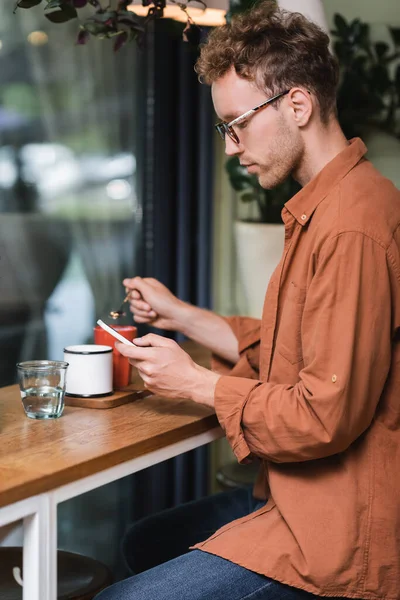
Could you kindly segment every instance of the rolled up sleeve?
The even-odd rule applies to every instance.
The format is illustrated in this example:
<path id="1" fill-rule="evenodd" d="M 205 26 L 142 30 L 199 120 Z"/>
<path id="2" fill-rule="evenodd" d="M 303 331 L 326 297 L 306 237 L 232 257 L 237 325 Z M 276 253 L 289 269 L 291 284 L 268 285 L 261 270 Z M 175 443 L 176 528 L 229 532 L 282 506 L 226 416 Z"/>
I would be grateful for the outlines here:
<path id="1" fill-rule="evenodd" d="M 236 377 L 245 377 L 253 379 L 258 377 L 259 354 L 260 340 L 260 330 L 261 320 L 248 317 L 233 316 L 231 317 L 222 317 L 229 325 L 238 341 L 238 348 L 240 357 L 238 362 L 235 364 L 230 363 L 217 355 L 213 354 L 211 361 L 211 369 L 216 372 L 222 375 L 229 374 Z"/>
<path id="2" fill-rule="evenodd" d="M 215 395 L 215 407 L 217 415 L 238 460 L 242 463 L 251 455 L 277 462 L 303 461 L 317 459 L 343 451 L 368 428 L 374 416 L 390 366 L 391 354 L 391 309 L 390 266 L 385 248 L 381 244 L 361 232 L 345 232 L 326 242 L 320 254 L 317 268 L 307 293 L 301 327 L 301 334 L 304 362 L 296 385 L 277 384 L 227 376 L 222 376 L 217 383 Z"/>

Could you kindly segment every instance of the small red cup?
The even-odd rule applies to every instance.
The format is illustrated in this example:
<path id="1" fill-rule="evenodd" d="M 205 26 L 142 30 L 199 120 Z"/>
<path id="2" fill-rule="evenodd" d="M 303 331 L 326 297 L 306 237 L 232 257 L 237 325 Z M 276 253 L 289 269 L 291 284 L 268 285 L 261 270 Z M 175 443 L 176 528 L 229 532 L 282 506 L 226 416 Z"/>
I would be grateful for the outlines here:
<path id="1" fill-rule="evenodd" d="M 131 381 L 131 375 L 132 367 L 129 362 L 128 358 L 123 356 L 115 347 L 115 343 L 117 340 L 110 334 L 99 326 L 94 326 L 94 340 L 95 344 L 112 346 L 113 350 L 113 389 L 118 390 L 129 385 Z M 110 324 L 117 332 L 130 341 L 137 337 L 137 328 L 132 325 L 118 325 Z"/>

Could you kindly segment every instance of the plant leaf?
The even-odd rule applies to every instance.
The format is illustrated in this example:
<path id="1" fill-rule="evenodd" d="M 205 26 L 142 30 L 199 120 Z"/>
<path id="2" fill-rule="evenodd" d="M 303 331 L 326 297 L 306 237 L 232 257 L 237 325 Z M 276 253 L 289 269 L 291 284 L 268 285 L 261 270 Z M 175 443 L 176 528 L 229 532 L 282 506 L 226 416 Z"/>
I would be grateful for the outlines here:
<path id="1" fill-rule="evenodd" d="M 338 13 L 335 13 L 334 18 L 334 23 L 338 32 L 340 36 L 344 37 L 348 37 L 347 36 L 349 32 L 349 26 L 347 22 L 343 16 Z"/>
<path id="2" fill-rule="evenodd" d="M 334 44 L 334 50 L 337 57 L 342 66 L 346 66 L 350 65 L 353 59 L 353 50 L 345 42 L 337 40 Z"/>
<path id="3" fill-rule="evenodd" d="M 54 23 L 64 23 L 78 17 L 77 12 L 74 8 L 64 4 L 62 9 L 45 14 L 46 18 L 50 21 Z"/>
<path id="4" fill-rule="evenodd" d="M 76 42 L 77 45 L 85 45 L 88 41 L 90 37 L 90 35 L 89 31 L 85 29 L 81 29 L 78 34 Z"/>
<path id="5" fill-rule="evenodd" d="M 396 47 L 400 46 L 400 28 L 396 27 L 397 28 L 391 27 L 389 27 L 390 32 L 392 37 L 392 39 Z"/>
<path id="6" fill-rule="evenodd" d="M 189 43 L 192 46 L 196 47 L 199 45 L 201 37 L 201 29 L 194 23 L 188 21 L 186 27 L 184 28 L 182 36 L 184 41 Z"/>
<path id="7" fill-rule="evenodd" d="M 254 193 L 245 192 L 240 195 L 240 200 L 246 203 L 248 203 L 252 202 L 256 200 L 256 194 Z"/>
<path id="8" fill-rule="evenodd" d="M 114 52 L 117 52 L 128 40 L 128 33 L 125 31 L 124 31 L 118 35 L 116 40 L 114 44 Z"/>
<path id="9" fill-rule="evenodd" d="M 388 52 L 389 51 L 389 47 L 387 43 L 383 42 L 379 42 L 375 43 L 375 49 L 378 59 L 382 59 Z"/>
<path id="10" fill-rule="evenodd" d="M 31 8 L 40 4 L 42 0 L 19 0 L 16 5 L 14 9 L 19 8 L 27 9 Z"/>
<path id="11" fill-rule="evenodd" d="M 251 185 L 248 178 L 245 176 L 236 175 L 236 176 L 231 178 L 230 180 L 231 184 L 235 191 L 241 192 L 250 190 L 252 186 Z"/>
<path id="12" fill-rule="evenodd" d="M 131 11 L 119 11 L 118 14 L 117 21 L 123 23 L 128 24 L 132 23 L 133 24 L 141 25 L 139 26 L 142 27 L 143 21 L 143 17 L 140 17 L 135 13 Z"/>
<path id="13" fill-rule="evenodd" d="M 395 78 L 395 85 L 398 97 L 399 105 L 400 107 L 400 64 L 399 64 L 396 69 Z"/>
<path id="14" fill-rule="evenodd" d="M 142 27 L 130 24 L 125 24 L 122 22 L 118 21 L 118 31 L 122 31 L 126 32 L 128 36 L 127 43 L 131 42 L 134 39 L 140 34 L 144 31 L 144 27 Z"/>
<path id="15" fill-rule="evenodd" d="M 117 16 L 117 12 L 115 11 L 107 11 L 103 13 L 97 13 L 92 17 L 94 21 L 101 23 L 105 23 L 109 21 L 113 21 L 115 20 Z"/>
<path id="16" fill-rule="evenodd" d="M 362 23 L 360 28 L 359 39 L 359 43 L 361 47 L 365 49 L 369 49 L 370 43 L 370 28 L 368 24 L 364 23 Z"/>
<path id="17" fill-rule="evenodd" d="M 107 30 L 107 26 L 103 25 L 104 24 L 97 23 L 90 18 L 84 22 L 84 28 L 91 34 L 95 36 L 97 36 L 101 34 L 105 34 Z"/>
<path id="18" fill-rule="evenodd" d="M 354 40 L 358 40 L 361 32 L 362 24 L 360 20 L 358 19 L 354 19 L 350 25 L 350 31 L 353 36 Z"/>
<path id="19" fill-rule="evenodd" d="M 384 94 L 390 87 L 391 83 L 387 68 L 381 65 L 375 65 L 371 70 L 371 80 L 372 88 L 378 91 L 378 93 Z"/>
<path id="20" fill-rule="evenodd" d="M 49 9 L 62 8 L 65 3 L 65 0 L 49 0 L 49 1 L 45 7 L 45 10 Z"/>
<path id="21" fill-rule="evenodd" d="M 124 16 L 122 19 L 118 19 L 118 30 L 126 31 L 128 33 L 129 39 L 130 42 L 134 37 L 136 37 L 138 33 L 145 33 L 145 28 L 143 23 L 138 22 L 130 20 L 128 21 Z"/>

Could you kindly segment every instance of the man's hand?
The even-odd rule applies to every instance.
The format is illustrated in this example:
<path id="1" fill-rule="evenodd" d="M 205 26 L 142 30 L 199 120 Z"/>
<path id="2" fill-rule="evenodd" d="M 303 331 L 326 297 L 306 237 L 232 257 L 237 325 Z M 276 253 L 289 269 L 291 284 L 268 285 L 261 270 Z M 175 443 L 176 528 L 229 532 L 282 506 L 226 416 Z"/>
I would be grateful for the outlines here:
<path id="1" fill-rule="evenodd" d="M 152 278 L 147 278 L 135 277 L 131 279 L 125 279 L 123 282 L 127 292 L 131 289 L 130 300 L 130 309 L 133 314 L 135 322 L 140 323 L 150 323 L 156 327 L 167 330 L 179 330 L 181 320 L 185 309 L 188 305 L 172 294 L 169 289 L 156 279 Z"/>
<path id="2" fill-rule="evenodd" d="M 130 291 L 130 309 L 133 314 L 135 322 L 149 324 L 162 329 L 181 332 L 187 337 L 204 346 L 217 355 L 235 365 L 239 358 L 238 341 L 232 329 L 225 319 L 211 311 L 196 307 L 179 299 L 164 285 L 156 279 L 135 277 L 123 281 L 126 291 Z"/>
<path id="3" fill-rule="evenodd" d="M 169 398 L 187 398 L 199 403 L 213 407 L 215 386 L 220 376 L 194 363 L 190 356 L 174 341 L 155 334 L 150 334 L 134 340 L 135 346 L 130 346 L 116 341 L 116 347 L 120 353 L 129 358 L 129 362 L 138 369 L 139 374 L 143 380 L 146 388 L 156 394 Z"/>

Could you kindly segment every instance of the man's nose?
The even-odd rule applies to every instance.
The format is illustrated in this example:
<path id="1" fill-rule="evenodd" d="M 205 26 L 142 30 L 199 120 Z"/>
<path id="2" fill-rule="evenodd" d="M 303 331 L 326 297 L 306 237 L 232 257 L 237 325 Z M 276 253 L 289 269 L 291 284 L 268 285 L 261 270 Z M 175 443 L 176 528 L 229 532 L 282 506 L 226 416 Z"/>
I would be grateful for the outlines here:
<path id="1" fill-rule="evenodd" d="M 241 154 L 243 150 L 241 143 L 236 143 L 235 141 L 231 139 L 229 135 L 225 135 L 225 154 L 228 156 L 233 156 Z"/>

